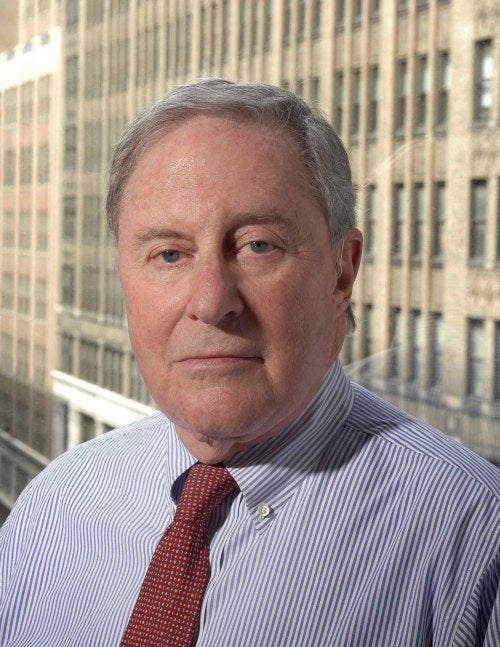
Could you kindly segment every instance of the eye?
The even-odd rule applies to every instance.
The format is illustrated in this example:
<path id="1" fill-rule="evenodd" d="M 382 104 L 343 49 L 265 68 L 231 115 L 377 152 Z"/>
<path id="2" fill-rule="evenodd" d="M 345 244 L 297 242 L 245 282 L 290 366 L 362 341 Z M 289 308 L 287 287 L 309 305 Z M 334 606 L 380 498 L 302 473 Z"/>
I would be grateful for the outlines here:
<path id="1" fill-rule="evenodd" d="M 272 251 L 276 247 L 273 245 L 265 241 L 261 240 L 256 240 L 249 243 L 249 246 L 252 251 L 257 254 L 261 254 Z"/>
<path id="2" fill-rule="evenodd" d="M 158 256 L 160 258 L 165 262 L 170 264 L 175 263 L 180 259 L 181 255 L 181 253 L 177 250 L 172 249 L 168 249 L 161 252 Z"/>

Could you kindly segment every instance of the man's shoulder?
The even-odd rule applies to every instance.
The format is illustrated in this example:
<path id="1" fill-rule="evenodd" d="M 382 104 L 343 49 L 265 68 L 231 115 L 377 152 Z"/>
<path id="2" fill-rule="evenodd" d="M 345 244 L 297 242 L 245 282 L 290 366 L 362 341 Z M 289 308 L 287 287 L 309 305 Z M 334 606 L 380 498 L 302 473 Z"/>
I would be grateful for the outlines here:
<path id="1" fill-rule="evenodd" d="M 490 494 L 500 504 L 500 469 L 443 432 L 397 408 L 390 403 L 357 384 L 353 384 L 354 402 L 347 424 L 348 428 L 357 433 L 363 434 L 384 445 L 388 454 L 405 456 L 414 469 L 429 477 L 438 473 L 446 473 L 456 481 L 469 481 Z"/>

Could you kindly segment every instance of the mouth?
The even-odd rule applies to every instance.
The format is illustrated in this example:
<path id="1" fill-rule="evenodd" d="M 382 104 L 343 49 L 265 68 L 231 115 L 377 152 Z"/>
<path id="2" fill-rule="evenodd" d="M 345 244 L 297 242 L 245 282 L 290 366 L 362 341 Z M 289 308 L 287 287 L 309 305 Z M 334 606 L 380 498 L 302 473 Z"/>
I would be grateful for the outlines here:
<path id="1" fill-rule="evenodd" d="M 230 354 L 211 353 L 207 354 L 203 354 L 187 356 L 178 361 L 187 368 L 198 369 L 211 369 L 236 368 L 245 366 L 256 362 L 260 363 L 263 361 L 261 357 L 255 355 L 243 354 Z"/>

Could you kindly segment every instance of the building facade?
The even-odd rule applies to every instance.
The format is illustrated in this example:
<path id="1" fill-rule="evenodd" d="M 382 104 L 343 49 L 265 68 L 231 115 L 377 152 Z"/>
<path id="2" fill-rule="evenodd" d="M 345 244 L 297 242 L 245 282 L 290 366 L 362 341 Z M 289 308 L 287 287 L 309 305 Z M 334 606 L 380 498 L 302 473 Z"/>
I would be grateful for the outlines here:
<path id="1" fill-rule="evenodd" d="M 358 192 L 358 218 L 365 237 L 365 256 L 354 298 L 358 329 L 346 342 L 342 356 L 353 378 L 468 444 L 489 458 L 500 462 L 500 177 L 499 146 L 500 102 L 498 76 L 500 58 L 499 9 L 495 0 L 128 0 L 62 0 L 61 5 L 61 104 L 59 218 L 54 230 L 59 232 L 57 314 L 54 328 L 57 347 L 51 384 L 55 397 L 51 447 L 55 453 L 151 411 L 154 406 L 142 382 L 129 345 L 121 292 L 117 277 L 114 241 L 107 230 L 103 212 L 109 158 L 122 129 L 144 106 L 178 84 L 208 76 L 264 81 L 285 87 L 305 97 L 330 119 L 348 148 Z"/>

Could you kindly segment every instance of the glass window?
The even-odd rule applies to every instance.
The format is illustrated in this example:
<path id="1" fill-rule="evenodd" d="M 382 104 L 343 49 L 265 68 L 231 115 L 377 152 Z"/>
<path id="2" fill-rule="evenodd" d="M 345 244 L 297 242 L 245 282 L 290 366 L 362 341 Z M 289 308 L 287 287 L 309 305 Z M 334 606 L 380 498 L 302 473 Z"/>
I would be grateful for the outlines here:
<path id="1" fill-rule="evenodd" d="M 485 251 L 486 222 L 487 210 L 487 181 L 483 179 L 472 180 L 471 187 L 470 220 L 469 259 L 473 260 L 483 260 Z"/>
<path id="2" fill-rule="evenodd" d="M 474 99 L 474 120 L 481 123 L 489 120 L 491 114 L 492 104 L 493 78 L 493 65 L 492 40 L 484 40 L 476 43 L 475 50 L 475 76 Z"/>
<path id="3" fill-rule="evenodd" d="M 392 306 L 390 312 L 390 352 L 388 369 L 390 378 L 396 378 L 400 376 L 401 369 L 400 364 L 401 360 L 400 356 L 401 334 L 401 309 L 397 306 Z"/>
<path id="4" fill-rule="evenodd" d="M 467 364 L 467 395 L 480 398 L 484 396 L 484 379 L 485 357 L 485 346 L 484 321 L 477 319 L 468 319 L 468 326 Z"/>
<path id="5" fill-rule="evenodd" d="M 369 93 L 368 116 L 368 132 L 371 134 L 375 133 L 377 129 L 378 113 L 379 89 L 379 70 L 377 65 L 372 65 L 369 70 Z"/>
<path id="6" fill-rule="evenodd" d="M 79 78 L 78 59 L 78 55 L 74 55 L 66 58 L 65 73 L 65 92 L 66 98 L 76 98 L 78 94 L 78 82 Z"/>
<path id="7" fill-rule="evenodd" d="M 440 181 L 435 184 L 433 195 L 432 222 L 432 241 L 431 246 L 433 259 L 438 260 L 442 258 L 443 251 L 444 229 L 445 223 L 446 187 L 445 182 Z"/>
<path id="8" fill-rule="evenodd" d="M 352 71 L 351 90 L 351 120 L 350 129 L 351 135 L 355 136 L 359 135 L 360 123 L 360 111 L 361 89 L 361 73 L 360 69 L 355 69 Z"/>
<path id="9" fill-rule="evenodd" d="M 443 370 L 442 364 L 443 346 L 444 337 L 443 336 L 443 318 L 441 313 L 437 312 L 431 313 L 430 326 L 430 364 L 429 385 L 432 387 L 441 387 Z"/>
<path id="10" fill-rule="evenodd" d="M 345 18 L 345 0 L 336 0 L 335 5 L 335 23 L 338 27 L 343 26 Z"/>
<path id="11" fill-rule="evenodd" d="M 401 258 L 403 250 L 403 233 L 405 214 L 405 197 L 404 186 L 401 182 L 394 185 L 393 198 L 392 223 L 392 254 L 396 259 Z"/>
<path id="12" fill-rule="evenodd" d="M 306 11 L 305 0 L 298 0 L 297 15 L 297 35 L 296 33 L 298 43 L 303 42 L 305 37 L 305 15 Z"/>
<path id="13" fill-rule="evenodd" d="M 500 320 L 495 323 L 495 342 L 494 340 L 495 347 L 494 370 L 494 379 L 493 392 L 495 402 L 500 402 Z"/>
<path id="14" fill-rule="evenodd" d="M 65 128 L 65 138 L 64 161 L 64 166 L 66 170 L 75 170 L 77 163 L 77 130 L 76 126 L 72 125 Z"/>
<path id="15" fill-rule="evenodd" d="M 63 304 L 66 305 L 73 306 L 75 299 L 75 269 L 73 265 L 69 265 L 65 264 L 62 268 L 61 279 L 61 287 L 62 291 L 61 298 Z"/>
<path id="16" fill-rule="evenodd" d="M 246 19 L 245 15 L 246 3 L 247 0 L 240 0 L 239 5 L 239 18 L 238 41 L 238 46 L 240 58 L 244 54 L 245 50 L 245 37 Z"/>
<path id="17" fill-rule="evenodd" d="M 20 184 L 31 184 L 32 180 L 32 166 L 33 154 L 31 146 L 22 147 L 20 151 Z"/>
<path id="18" fill-rule="evenodd" d="M 76 196 L 64 196 L 63 211 L 63 236 L 66 241 L 75 241 L 76 229 L 77 207 Z"/>
<path id="19" fill-rule="evenodd" d="M 427 110 L 427 96 L 429 89 L 428 67 L 427 60 L 427 55 L 417 57 L 416 74 L 416 94 L 415 98 L 416 102 L 415 111 L 415 127 L 419 130 L 423 129 L 425 126 Z"/>
<path id="20" fill-rule="evenodd" d="M 98 347 L 96 343 L 88 340 L 82 339 L 80 343 L 80 356 L 79 377 L 96 385 L 98 381 Z"/>
<path id="21" fill-rule="evenodd" d="M 321 23 L 322 0 L 314 0 L 313 3 L 312 11 L 311 34 L 313 39 L 317 39 L 320 35 Z M 269 2 L 265 4 L 270 4 Z"/>
<path id="22" fill-rule="evenodd" d="M 446 50 L 438 52 L 437 58 L 437 81 L 436 104 L 436 126 L 441 127 L 446 126 L 448 119 L 448 101 L 451 78 L 449 58 L 449 52 Z"/>
<path id="23" fill-rule="evenodd" d="M 396 67 L 396 95 L 395 118 L 395 127 L 397 134 L 403 133 L 406 123 L 407 84 L 407 63 L 406 59 L 397 60 Z"/>
<path id="24" fill-rule="evenodd" d="M 334 126 L 339 136 L 342 132 L 343 122 L 343 84 L 344 78 L 343 71 L 335 71 L 334 86 L 334 113 L 333 118 Z"/>
<path id="25" fill-rule="evenodd" d="M 420 258 L 422 254 L 423 242 L 423 232 L 424 222 L 425 204 L 424 200 L 425 196 L 423 183 L 416 183 L 414 186 L 412 223 L 411 249 L 411 253 L 414 258 Z"/>
<path id="26" fill-rule="evenodd" d="M 103 370 L 103 386 L 108 389 L 119 393 L 122 391 L 123 385 L 123 353 L 119 350 L 108 347 L 104 347 Z"/>
<path id="27" fill-rule="evenodd" d="M 417 309 L 412 309 L 410 312 L 410 337 L 408 347 L 409 345 L 409 380 L 412 382 L 418 382 L 422 376 L 423 339 L 423 324 L 421 311 Z"/>
<path id="28" fill-rule="evenodd" d="M 374 249 L 374 244 L 376 225 L 376 189 L 375 185 L 371 184 L 366 187 L 365 194 L 365 212 L 364 235 L 364 249 L 365 255 L 369 258 L 373 255 Z"/>

